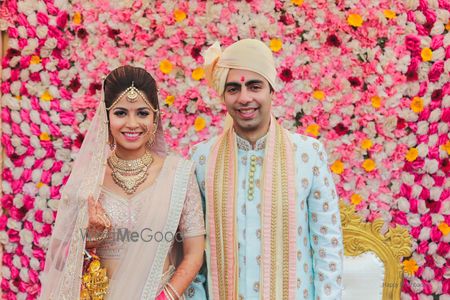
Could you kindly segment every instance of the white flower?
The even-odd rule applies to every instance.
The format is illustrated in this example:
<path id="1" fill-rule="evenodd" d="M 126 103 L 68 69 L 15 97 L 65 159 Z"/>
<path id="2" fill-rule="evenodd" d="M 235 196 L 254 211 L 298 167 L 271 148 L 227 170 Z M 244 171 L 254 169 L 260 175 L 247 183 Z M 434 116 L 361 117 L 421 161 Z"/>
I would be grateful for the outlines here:
<path id="1" fill-rule="evenodd" d="M 1 268 L 2 272 L 1 273 L 2 277 L 8 280 L 12 279 L 11 278 L 11 273 L 10 268 L 6 266 L 2 266 Z M 2 231 L 0 233 L 0 241 L 3 243 L 8 243 L 9 241 L 6 232 Z M 6 238 L 5 242 L 3 242 L 5 236 Z"/>
<path id="2" fill-rule="evenodd" d="M 6 194 L 10 194 L 12 193 L 12 189 L 9 183 L 10 182 L 4 181 L 2 183 L 3 193 Z M 4 162 L 6 166 L 10 168 L 14 166 L 12 164 L 10 160 L 11 159 L 6 159 Z"/>
<path id="3" fill-rule="evenodd" d="M 49 57 L 51 55 L 52 51 L 51 49 L 41 48 L 40 52 L 40 56 L 44 58 Z"/>
<path id="4" fill-rule="evenodd" d="M 13 169 L 12 168 L 11 172 L 14 179 L 17 180 L 20 178 L 24 170 L 23 167 L 17 167 Z"/>
<path id="5" fill-rule="evenodd" d="M 423 158 L 427 156 L 429 148 L 427 144 L 421 143 L 421 144 L 417 146 L 417 149 L 419 153 L 419 156 Z"/>
<path id="6" fill-rule="evenodd" d="M 417 227 L 417 226 L 421 225 L 420 216 L 417 214 L 408 214 L 407 216 L 408 224 L 413 227 Z"/>
<path id="7" fill-rule="evenodd" d="M 430 199 L 434 201 L 439 201 L 440 195 L 441 197 L 442 189 L 439 187 L 432 187 L 430 190 Z"/>
<path id="8" fill-rule="evenodd" d="M 57 44 L 57 40 L 54 38 L 49 38 L 45 41 L 45 45 L 44 43 L 46 49 L 52 49 L 56 48 Z"/>
<path id="9" fill-rule="evenodd" d="M 28 269 L 24 267 L 25 268 L 20 268 L 19 277 L 23 280 L 21 281 L 28 282 L 29 280 L 29 271 Z M 27 296 L 29 295 L 25 295 L 23 296 Z"/>
<path id="10" fill-rule="evenodd" d="M 40 270 L 40 264 L 39 260 L 35 259 L 37 258 L 31 257 L 30 262 L 30 267 L 35 270 Z"/>
<path id="11" fill-rule="evenodd" d="M 448 108 L 446 107 L 450 107 L 450 95 L 447 95 L 443 97 L 442 106 L 443 107 Z M 450 63 L 450 60 L 448 60 L 449 61 Z M 450 69 L 449 70 L 450 72 Z"/>
<path id="12" fill-rule="evenodd" d="M 17 231 L 20 231 L 22 228 L 21 222 L 16 221 L 11 218 L 8 218 L 7 223 L 7 227 L 8 227 Z"/>
<path id="13" fill-rule="evenodd" d="M 442 122 L 438 124 L 438 134 L 443 134 L 448 133 L 449 129 L 449 127 L 447 123 L 444 123 Z"/>
<path id="14" fill-rule="evenodd" d="M 433 61 L 441 61 L 445 59 L 445 49 L 442 47 L 439 48 L 433 51 L 432 58 L 433 56 Z M 443 26 L 442 23 L 441 25 Z"/>
<path id="15" fill-rule="evenodd" d="M 37 46 L 38 48 L 39 42 L 37 38 L 29 38 L 28 41 L 27 45 L 22 49 L 22 55 L 31 55 L 35 53 Z"/>
<path id="16" fill-rule="evenodd" d="M 39 25 L 40 26 L 36 27 L 36 35 L 39 37 L 37 38 L 43 39 L 47 37 L 48 29 L 48 27 L 47 26 Z"/>
<path id="17" fill-rule="evenodd" d="M 418 201 L 418 210 L 419 214 L 423 214 L 422 215 L 427 213 L 428 211 L 429 213 L 429 210 L 426 206 L 425 202 L 423 201 Z"/>
<path id="18" fill-rule="evenodd" d="M 430 175 L 426 174 L 422 177 L 421 183 L 425 188 L 430 189 L 434 186 L 435 182 L 433 178 Z"/>
<path id="19" fill-rule="evenodd" d="M 430 147 L 434 147 L 436 144 L 438 140 L 438 138 L 437 134 L 433 134 L 429 136 L 428 145 Z"/>
<path id="20" fill-rule="evenodd" d="M 9 62 L 9 66 L 14 68 L 18 64 L 20 60 L 20 56 L 15 56 L 11 58 Z"/>
<path id="21" fill-rule="evenodd" d="M 410 208 L 410 206 L 409 202 L 406 198 L 402 197 L 400 197 L 397 201 L 397 205 L 400 211 L 407 212 L 409 212 Z"/>
<path id="22" fill-rule="evenodd" d="M 37 191 L 36 185 L 32 182 L 27 182 L 29 183 L 24 184 L 23 191 L 24 194 L 32 196 L 32 197 L 36 195 Z"/>
<path id="23" fill-rule="evenodd" d="M 51 210 L 56 211 L 57 211 L 59 203 L 59 201 L 57 200 L 51 199 L 47 201 L 47 205 Z"/>
<path id="24" fill-rule="evenodd" d="M 33 233 L 30 231 L 26 229 L 22 229 L 19 233 L 21 244 L 25 245 L 30 244 L 33 242 Z"/>
<path id="25" fill-rule="evenodd" d="M 52 224 L 54 221 L 53 216 L 53 212 L 51 210 L 47 209 L 46 208 L 43 212 L 43 221 L 48 224 Z"/>
<path id="26" fill-rule="evenodd" d="M 437 254 L 436 254 L 432 255 L 432 256 L 437 267 L 440 268 L 444 267 L 446 264 L 446 259 L 443 257 Z"/>
<path id="27" fill-rule="evenodd" d="M 423 227 L 421 230 L 420 234 L 419 235 L 418 240 L 429 240 L 430 238 L 430 230 L 432 230 L 428 227 Z M 419 223 L 416 225 L 414 226 L 419 226 L 421 224 L 419 219 Z M 419 215 L 414 215 L 417 216 Z"/>
<path id="28" fill-rule="evenodd" d="M 62 181 L 63 177 L 61 173 L 57 172 L 58 173 L 54 173 L 52 176 L 51 182 L 52 186 L 58 186 L 62 184 Z"/>
<path id="29" fill-rule="evenodd" d="M 417 294 L 421 292 L 423 289 L 422 283 L 420 279 L 416 277 L 412 277 L 410 282 L 411 286 L 411 290 L 415 293 Z"/>
<path id="30" fill-rule="evenodd" d="M 31 175 L 33 182 L 37 183 L 41 181 L 40 180 L 42 175 L 42 170 L 40 169 L 34 169 L 32 172 L 32 177 Z"/>
<path id="31" fill-rule="evenodd" d="M 15 195 L 14 199 L 13 200 L 13 204 L 18 208 L 19 208 L 23 207 L 24 203 L 23 202 L 23 195 L 19 194 L 20 195 Z"/>
<path id="32" fill-rule="evenodd" d="M 11 113 L 14 111 L 17 111 L 21 109 L 19 101 L 10 94 L 4 94 L 3 97 L 2 101 L 4 105 L 12 110 Z M 4 126 L 4 124 L 1 125 Z"/>

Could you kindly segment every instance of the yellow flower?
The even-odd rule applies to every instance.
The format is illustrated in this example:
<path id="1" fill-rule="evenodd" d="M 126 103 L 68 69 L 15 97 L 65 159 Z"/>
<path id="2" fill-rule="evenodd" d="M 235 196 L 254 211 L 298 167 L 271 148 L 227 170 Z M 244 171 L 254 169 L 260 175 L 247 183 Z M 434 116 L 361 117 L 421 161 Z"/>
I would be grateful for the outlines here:
<path id="1" fill-rule="evenodd" d="M 372 147 L 373 143 L 372 143 L 371 139 L 365 138 L 367 139 L 365 139 L 361 141 L 361 145 L 362 149 L 367 150 L 368 150 Z"/>
<path id="2" fill-rule="evenodd" d="M 186 20 L 186 14 L 183 10 L 177 9 L 175 11 L 174 9 L 173 15 L 176 21 L 176 22 L 180 22 L 184 20 L 185 18 Z"/>
<path id="3" fill-rule="evenodd" d="M 314 98 L 321 101 L 325 98 L 325 93 L 323 91 L 319 90 L 315 90 L 312 95 L 313 97 Z"/>
<path id="4" fill-rule="evenodd" d="M 50 137 L 48 133 L 44 132 L 42 132 L 39 137 L 41 141 L 50 141 Z"/>
<path id="5" fill-rule="evenodd" d="M 175 97 L 173 95 L 169 95 L 165 98 L 165 102 L 168 106 L 172 106 L 175 100 Z"/>
<path id="6" fill-rule="evenodd" d="M 31 57 L 30 64 L 39 64 L 41 61 L 40 57 L 38 55 L 34 55 Z"/>
<path id="7" fill-rule="evenodd" d="M 405 157 L 407 161 L 412 162 L 416 160 L 418 156 L 418 154 L 419 154 L 417 149 L 415 148 L 410 148 L 406 154 Z"/>
<path id="8" fill-rule="evenodd" d="M 15 97 L 18 101 L 22 100 L 22 96 L 20 95 L 16 95 Z"/>
<path id="9" fill-rule="evenodd" d="M 283 45 L 282 40 L 275 38 L 273 39 L 271 39 L 270 44 L 270 49 L 274 52 L 279 52 L 282 48 Z"/>
<path id="10" fill-rule="evenodd" d="M 347 19 L 348 24 L 354 27 L 361 27 L 364 21 L 362 17 L 358 14 L 350 14 Z"/>
<path id="11" fill-rule="evenodd" d="M 355 205 L 356 205 L 360 204 L 363 199 L 360 195 L 355 193 L 355 195 L 354 193 L 351 197 L 351 203 Z"/>
<path id="12" fill-rule="evenodd" d="M 36 185 L 37 188 L 40 188 L 45 185 L 43 182 L 38 182 Z"/>
<path id="13" fill-rule="evenodd" d="M 445 29 L 448 31 L 450 31 L 450 19 L 445 26 Z"/>
<path id="14" fill-rule="evenodd" d="M 423 48 L 421 52 L 421 56 L 423 61 L 426 62 L 431 61 L 432 59 L 432 51 L 431 49 L 426 47 L 427 48 Z"/>
<path id="15" fill-rule="evenodd" d="M 310 124 L 306 129 L 306 131 L 307 133 L 312 135 L 314 136 L 318 136 L 319 134 L 320 127 L 319 125 L 314 123 L 315 124 Z"/>
<path id="16" fill-rule="evenodd" d="M 444 222 L 443 222 L 438 225 L 438 229 L 441 231 L 444 236 L 448 235 L 450 232 L 450 226 L 449 226 Z"/>
<path id="17" fill-rule="evenodd" d="M 199 116 L 195 119 L 194 126 L 195 130 L 198 132 L 202 130 L 206 127 L 206 120 L 203 118 Z"/>
<path id="18" fill-rule="evenodd" d="M 49 101 L 53 100 L 53 97 L 48 90 L 45 90 L 43 94 L 41 96 L 41 100 L 44 101 Z"/>
<path id="19" fill-rule="evenodd" d="M 297 6 L 301 6 L 303 4 L 303 0 L 291 0 L 292 4 L 296 5 Z"/>
<path id="20" fill-rule="evenodd" d="M 441 149 L 442 149 L 447 152 L 448 155 L 450 155 L 450 140 L 445 143 L 447 144 L 443 144 L 441 147 Z"/>
<path id="21" fill-rule="evenodd" d="M 376 169 L 376 163 L 371 159 L 366 159 L 362 164 L 362 166 L 365 170 L 366 172 L 370 172 Z"/>
<path id="22" fill-rule="evenodd" d="M 194 69 L 192 73 L 192 77 L 193 79 L 198 81 L 199 80 L 203 78 L 204 78 L 205 74 L 205 72 L 203 68 L 199 67 L 195 69 Z"/>
<path id="23" fill-rule="evenodd" d="M 424 107 L 423 103 L 423 99 L 417 96 L 413 98 L 411 104 L 410 103 L 410 107 L 415 113 L 419 113 L 422 112 Z"/>
<path id="24" fill-rule="evenodd" d="M 381 97 L 377 96 L 372 96 L 374 97 L 371 97 L 372 106 L 377 109 L 381 107 L 381 103 L 382 101 Z"/>
<path id="25" fill-rule="evenodd" d="M 392 19 L 396 18 L 396 13 L 394 11 L 386 9 L 386 10 L 383 11 L 384 16 L 388 19 Z"/>
<path id="26" fill-rule="evenodd" d="M 173 65 L 172 64 L 169 60 L 165 59 L 160 62 L 160 66 L 159 67 L 162 73 L 167 74 L 171 73 L 172 69 L 173 69 Z"/>
<path id="27" fill-rule="evenodd" d="M 411 259 L 405 260 L 403 261 L 404 271 L 410 275 L 414 275 L 418 269 L 419 268 L 416 262 L 412 257 Z"/>
<path id="28" fill-rule="evenodd" d="M 330 168 L 332 172 L 339 175 L 343 173 L 344 169 L 344 163 L 340 160 L 336 160 L 331 166 Z"/>
<path id="29" fill-rule="evenodd" d="M 73 18 L 73 22 L 76 26 L 77 25 L 81 24 L 82 20 L 82 16 L 80 12 L 75 12 Z"/>

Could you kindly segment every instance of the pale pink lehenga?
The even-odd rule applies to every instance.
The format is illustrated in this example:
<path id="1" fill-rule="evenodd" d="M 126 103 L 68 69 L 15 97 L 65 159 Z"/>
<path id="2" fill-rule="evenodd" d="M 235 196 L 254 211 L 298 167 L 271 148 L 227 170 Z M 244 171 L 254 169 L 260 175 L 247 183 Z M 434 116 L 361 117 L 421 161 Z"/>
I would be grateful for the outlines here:
<path id="1" fill-rule="evenodd" d="M 154 263 L 163 259 L 163 263 L 157 269 L 155 274 L 160 274 L 157 294 L 165 282 L 170 278 L 181 259 L 182 254 L 180 241 L 187 238 L 204 235 L 205 233 L 203 214 L 200 199 L 200 195 L 194 173 L 190 169 L 185 199 L 174 199 L 169 208 L 170 199 L 166 199 L 173 189 L 169 183 L 173 181 L 174 169 L 181 159 L 169 156 L 154 183 L 148 187 L 127 199 L 103 187 L 100 199 L 101 203 L 112 222 L 112 229 L 108 239 L 97 247 L 97 253 L 107 270 L 111 281 L 109 290 L 108 299 L 121 299 L 120 287 L 125 287 L 128 291 L 122 295 L 129 298 L 129 290 L 133 287 L 138 288 L 145 285 L 143 282 L 148 273 L 148 265 L 142 260 L 147 260 L 152 256 L 149 252 L 155 252 Z M 129 282 L 127 273 L 141 274 L 142 279 L 137 282 Z M 135 247 L 134 243 L 143 243 L 148 245 Z M 168 249 L 161 252 L 156 255 L 159 247 Z M 133 233 L 139 238 L 130 239 Z M 176 189 L 183 189 L 179 185 Z M 118 280 L 125 280 L 120 284 Z M 157 281 L 158 276 L 154 276 Z"/>

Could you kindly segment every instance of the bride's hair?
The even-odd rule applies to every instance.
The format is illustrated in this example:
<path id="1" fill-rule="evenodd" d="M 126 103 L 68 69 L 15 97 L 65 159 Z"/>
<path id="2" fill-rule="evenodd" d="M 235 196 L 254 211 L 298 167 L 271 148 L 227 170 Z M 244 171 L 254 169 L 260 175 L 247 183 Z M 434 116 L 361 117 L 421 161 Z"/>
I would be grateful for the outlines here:
<path id="1" fill-rule="evenodd" d="M 122 66 L 115 69 L 107 76 L 104 83 L 105 103 L 106 107 L 109 109 L 116 99 L 128 88 L 134 83 L 134 87 L 140 90 L 146 96 L 153 108 L 159 109 L 156 83 L 154 79 L 145 69 L 126 65 L 127 66 Z"/>

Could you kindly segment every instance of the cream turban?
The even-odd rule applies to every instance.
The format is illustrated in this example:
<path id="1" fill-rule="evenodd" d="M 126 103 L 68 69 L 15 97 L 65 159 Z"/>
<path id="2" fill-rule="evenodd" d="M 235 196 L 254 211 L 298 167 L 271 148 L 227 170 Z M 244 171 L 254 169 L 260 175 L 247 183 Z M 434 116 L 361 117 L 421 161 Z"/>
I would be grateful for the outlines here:
<path id="1" fill-rule="evenodd" d="M 226 81 L 230 69 L 240 69 L 252 71 L 261 75 L 269 82 L 275 90 L 276 70 L 272 53 L 270 49 L 261 41 L 253 39 L 243 39 L 227 47 L 222 53 L 219 42 L 216 42 L 205 51 L 204 59 L 205 61 L 204 66 L 206 78 L 209 85 L 222 97 Z"/>

